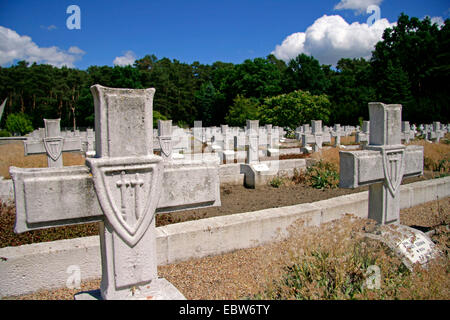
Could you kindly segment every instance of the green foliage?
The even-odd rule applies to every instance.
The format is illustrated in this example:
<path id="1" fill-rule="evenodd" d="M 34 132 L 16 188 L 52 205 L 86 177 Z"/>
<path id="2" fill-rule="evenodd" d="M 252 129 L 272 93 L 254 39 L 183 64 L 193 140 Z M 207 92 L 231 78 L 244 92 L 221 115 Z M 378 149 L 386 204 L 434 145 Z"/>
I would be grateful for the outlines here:
<path id="1" fill-rule="evenodd" d="M 260 110 L 260 120 L 264 123 L 269 123 L 278 126 L 292 129 L 303 123 L 308 123 L 314 119 L 321 119 L 325 122 L 328 122 L 330 113 L 330 103 L 326 95 L 320 95 L 318 96 L 312 95 L 308 92 L 298 90 L 293 92 L 276 96 L 271 98 L 266 98 L 263 105 Z"/>
<path id="2" fill-rule="evenodd" d="M 14 114 L 10 114 L 7 118 L 5 127 L 7 131 L 12 133 L 16 133 L 22 136 L 34 130 L 33 129 L 32 123 L 28 116 L 22 113 L 16 113 Z"/>
<path id="3" fill-rule="evenodd" d="M 8 131 L 3 129 L 0 129 L 0 137 L 10 137 L 11 135 L 12 134 Z"/>
<path id="4" fill-rule="evenodd" d="M 402 14 L 393 28 L 385 30 L 382 41 L 377 44 L 370 61 L 363 59 L 340 59 L 335 69 L 319 63 L 314 57 L 301 54 L 286 63 L 272 55 L 262 58 L 248 59 L 239 64 L 218 61 L 208 66 L 197 62 L 190 64 L 167 58 L 158 59 L 154 54 L 145 55 L 131 66 L 91 66 L 86 71 L 64 67 L 60 68 L 21 61 L 7 68 L 0 68 L 0 98 L 9 97 L 3 118 L 14 113 L 28 114 L 34 128 L 42 126 L 42 118 L 60 118 L 62 127 L 85 127 L 94 125 L 94 107 L 90 87 L 95 84 L 123 88 L 155 88 L 154 110 L 176 123 L 192 125 L 194 120 L 202 120 L 204 126 L 217 125 L 227 122 L 231 125 L 244 125 L 242 118 L 259 118 L 262 123 L 269 123 L 292 129 L 313 119 L 321 119 L 325 123 L 358 124 L 358 118 L 368 119 L 368 102 L 402 103 L 403 107 L 403 118 L 413 123 L 428 123 L 438 120 L 444 123 L 450 120 L 447 111 L 450 99 L 450 20 L 446 20 L 442 28 L 432 24 L 430 19 L 411 18 Z M 0 125 L 5 126 L 5 120 Z"/>
<path id="5" fill-rule="evenodd" d="M 373 81 L 379 100 L 389 103 L 403 103 L 403 117 L 410 121 L 423 123 L 435 119 L 448 119 L 448 106 L 450 102 L 450 72 L 450 56 L 449 52 L 450 42 L 450 20 L 446 20 L 444 26 L 439 27 L 428 18 L 422 20 L 402 14 L 398 19 L 397 25 L 384 31 L 383 40 L 378 43 L 372 56 L 371 63 L 373 75 Z"/>
<path id="6" fill-rule="evenodd" d="M 154 110 L 153 111 L 153 127 L 156 128 L 157 128 L 158 124 L 158 120 L 168 120 L 167 117 L 166 117 L 159 112 L 160 111 Z"/>
<path id="7" fill-rule="evenodd" d="M 287 80 L 290 91 L 299 90 L 308 91 L 315 95 L 319 95 L 325 92 L 330 84 L 328 79 L 325 74 L 326 67 L 322 67 L 314 57 L 306 55 L 302 53 L 288 63 L 288 67 L 286 73 Z"/>
<path id="8" fill-rule="evenodd" d="M 259 101 L 255 98 L 246 98 L 239 94 L 234 100 L 232 105 L 229 109 L 229 111 L 226 117 L 226 123 L 231 126 L 238 126 L 242 127 L 246 125 L 246 119 L 258 119 L 259 117 L 258 109 L 259 105 Z"/>
<path id="9" fill-rule="evenodd" d="M 286 180 L 279 176 L 274 177 L 269 183 L 270 185 L 271 186 L 275 188 L 278 188 L 283 185 L 285 181 Z"/>
<path id="10" fill-rule="evenodd" d="M 306 180 L 308 184 L 314 188 L 320 189 L 333 188 L 337 188 L 339 184 L 339 174 L 335 165 L 331 163 L 320 160 L 314 164 L 307 168 L 305 176 L 306 176 Z"/>

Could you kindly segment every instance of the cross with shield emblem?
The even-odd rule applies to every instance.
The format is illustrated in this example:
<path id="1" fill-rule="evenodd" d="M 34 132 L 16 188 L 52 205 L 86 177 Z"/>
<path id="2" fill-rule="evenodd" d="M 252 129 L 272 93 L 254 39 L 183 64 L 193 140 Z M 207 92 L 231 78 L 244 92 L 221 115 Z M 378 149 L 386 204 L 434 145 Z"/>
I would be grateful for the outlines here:
<path id="1" fill-rule="evenodd" d="M 81 142 L 80 138 L 63 138 L 61 134 L 60 125 L 60 119 L 44 119 L 45 129 L 45 137 L 41 140 L 37 140 L 31 139 L 24 141 L 24 150 L 25 156 L 35 154 L 47 154 L 48 160 L 48 167 L 63 167 L 62 152 L 77 151 L 81 151 Z"/>
<path id="2" fill-rule="evenodd" d="M 413 145 L 405 146 L 401 144 L 401 115 L 402 105 L 396 104 L 374 103 L 369 103 L 370 125 L 369 143 L 360 151 L 340 151 L 340 188 L 355 188 L 359 186 L 369 185 L 369 218 L 376 220 L 379 224 L 399 223 L 400 201 L 399 187 L 404 177 L 409 177 L 423 174 L 423 147 Z"/>
<path id="3" fill-rule="evenodd" d="M 91 88 L 94 99 L 95 113 L 96 155 L 92 158 L 86 158 L 86 166 L 76 166 L 57 168 L 23 168 L 11 167 L 10 171 L 14 184 L 16 208 L 16 219 L 15 232 L 19 233 L 31 230 L 98 221 L 102 264 L 102 279 L 99 291 L 76 295 L 80 299 L 102 298 L 107 299 L 184 299 L 183 295 L 170 283 L 157 275 L 155 214 L 220 205 L 220 187 L 217 158 L 205 159 L 170 161 L 153 153 L 153 119 L 152 108 L 155 89 L 116 89 L 96 85 Z"/>

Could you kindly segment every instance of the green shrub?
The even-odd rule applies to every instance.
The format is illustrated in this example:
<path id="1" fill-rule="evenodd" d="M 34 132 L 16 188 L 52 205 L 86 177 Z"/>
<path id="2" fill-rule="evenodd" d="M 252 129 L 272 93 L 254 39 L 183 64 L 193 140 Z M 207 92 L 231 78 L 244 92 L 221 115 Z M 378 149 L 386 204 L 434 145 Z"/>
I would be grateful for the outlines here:
<path id="1" fill-rule="evenodd" d="M 339 183 L 339 174 L 336 167 L 333 163 L 327 162 L 321 160 L 307 168 L 306 173 L 306 180 L 308 184 L 314 188 L 320 189 L 333 188 L 338 187 Z"/>
<path id="2" fill-rule="evenodd" d="M 0 137 L 10 137 L 11 135 L 11 133 L 9 131 L 2 129 L 0 131 Z"/>
<path id="3" fill-rule="evenodd" d="M 277 188 L 278 188 L 282 185 L 284 184 L 284 179 L 281 177 L 277 176 L 273 178 L 269 183 L 272 187 Z"/>
<path id="4" fill-rule="evenodd" d="M 21 135 L 22 136 L 34 130 L 33 129 L 32 123 L 30 119 L 26 114 L 22 113 L 14 113 L 9 115 L 8 114 L 5 125 L 6 130 L 10 132 L 11 133 L 17 133 Z"/>

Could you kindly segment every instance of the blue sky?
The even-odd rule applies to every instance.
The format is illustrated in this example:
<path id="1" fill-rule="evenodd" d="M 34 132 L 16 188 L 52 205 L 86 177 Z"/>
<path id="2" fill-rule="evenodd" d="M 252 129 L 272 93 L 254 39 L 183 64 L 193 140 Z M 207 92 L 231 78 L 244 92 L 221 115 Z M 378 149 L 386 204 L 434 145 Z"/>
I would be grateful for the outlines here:
<path id="1" fill-rule="evenodd" d="M 317 0 L 313 1 L 287 0 L 192 0 L 188 1 L 168 0 L 93 1 L 29 0 L 0 0 L 0 66 L 8 66 L 21 59 L 60 66 L 64 64 L 84 70 L 91 65 L 103 65 L 126 64 L 147 54 L 154 54 L 159 58 L 166 57 L 189 63 L 196 61 L 207 64 L 219 61 L 238 63 L 257 57 L 264 57 L 273 52 L 277 57 L 286 60 L 301 52 L 313 55 L 323 63 L 333 64 L 341 57 L 370 56 L 371 47 L 380 39 L 383 30 L 393 24 L 401 12 L 421 18 L 427 15 L 439 24 L 450 15 L 450 0 L 414 0 L 408 1 L 378 0 Z M 81 29 L 68 30 L 66 21 L 70 14 L 66 13 L 67 7 L 72 4 L 80 6 Z M 372 15 L 365 10 L 369 4 L 376 4 L 380 10 L 380 21 L 369 27 L 366 20 Z"/>

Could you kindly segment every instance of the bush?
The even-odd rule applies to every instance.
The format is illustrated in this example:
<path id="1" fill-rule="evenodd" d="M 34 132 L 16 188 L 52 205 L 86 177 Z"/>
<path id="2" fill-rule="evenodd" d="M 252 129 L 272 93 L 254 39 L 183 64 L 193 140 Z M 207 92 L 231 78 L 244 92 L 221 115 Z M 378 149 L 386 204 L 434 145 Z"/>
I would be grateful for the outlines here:
<path id="1" fill-rule="evenodd" d="M 1 129 L 0 132 L 0 137 L 10 137 L 11 135 L 11 133 L 9 131 Z"/>
<path id="2" fill-rule="evenodd" d="M 339 184 L 339 174 L 336 167 L 333 163 L 327 162 L 321 160 L 307 168 L 306 172 L 305 177 L 307 183 L 314 188 L 320 189 L 333 188 L 337 188 Z"/>
<path id="3" fill-rule="evenodd" d="M 26 114 L 22 113 L 14 113 L 12 114 L 11 114 L 7 117 L 5 126 L 6 130 L 12 133 L 17 133 L 21 135 L 22 136 L 32 131 L 33 131 L 32 121 L 30 119 Z"/>
<path id="4" fill-rule="evenodd" d="M 282 185 L 284 184 L 284 179 L 278 176 L 277 176 L 273 178 L 269 183 L 272 187 L 277 188 L 278 188 Z"/>

